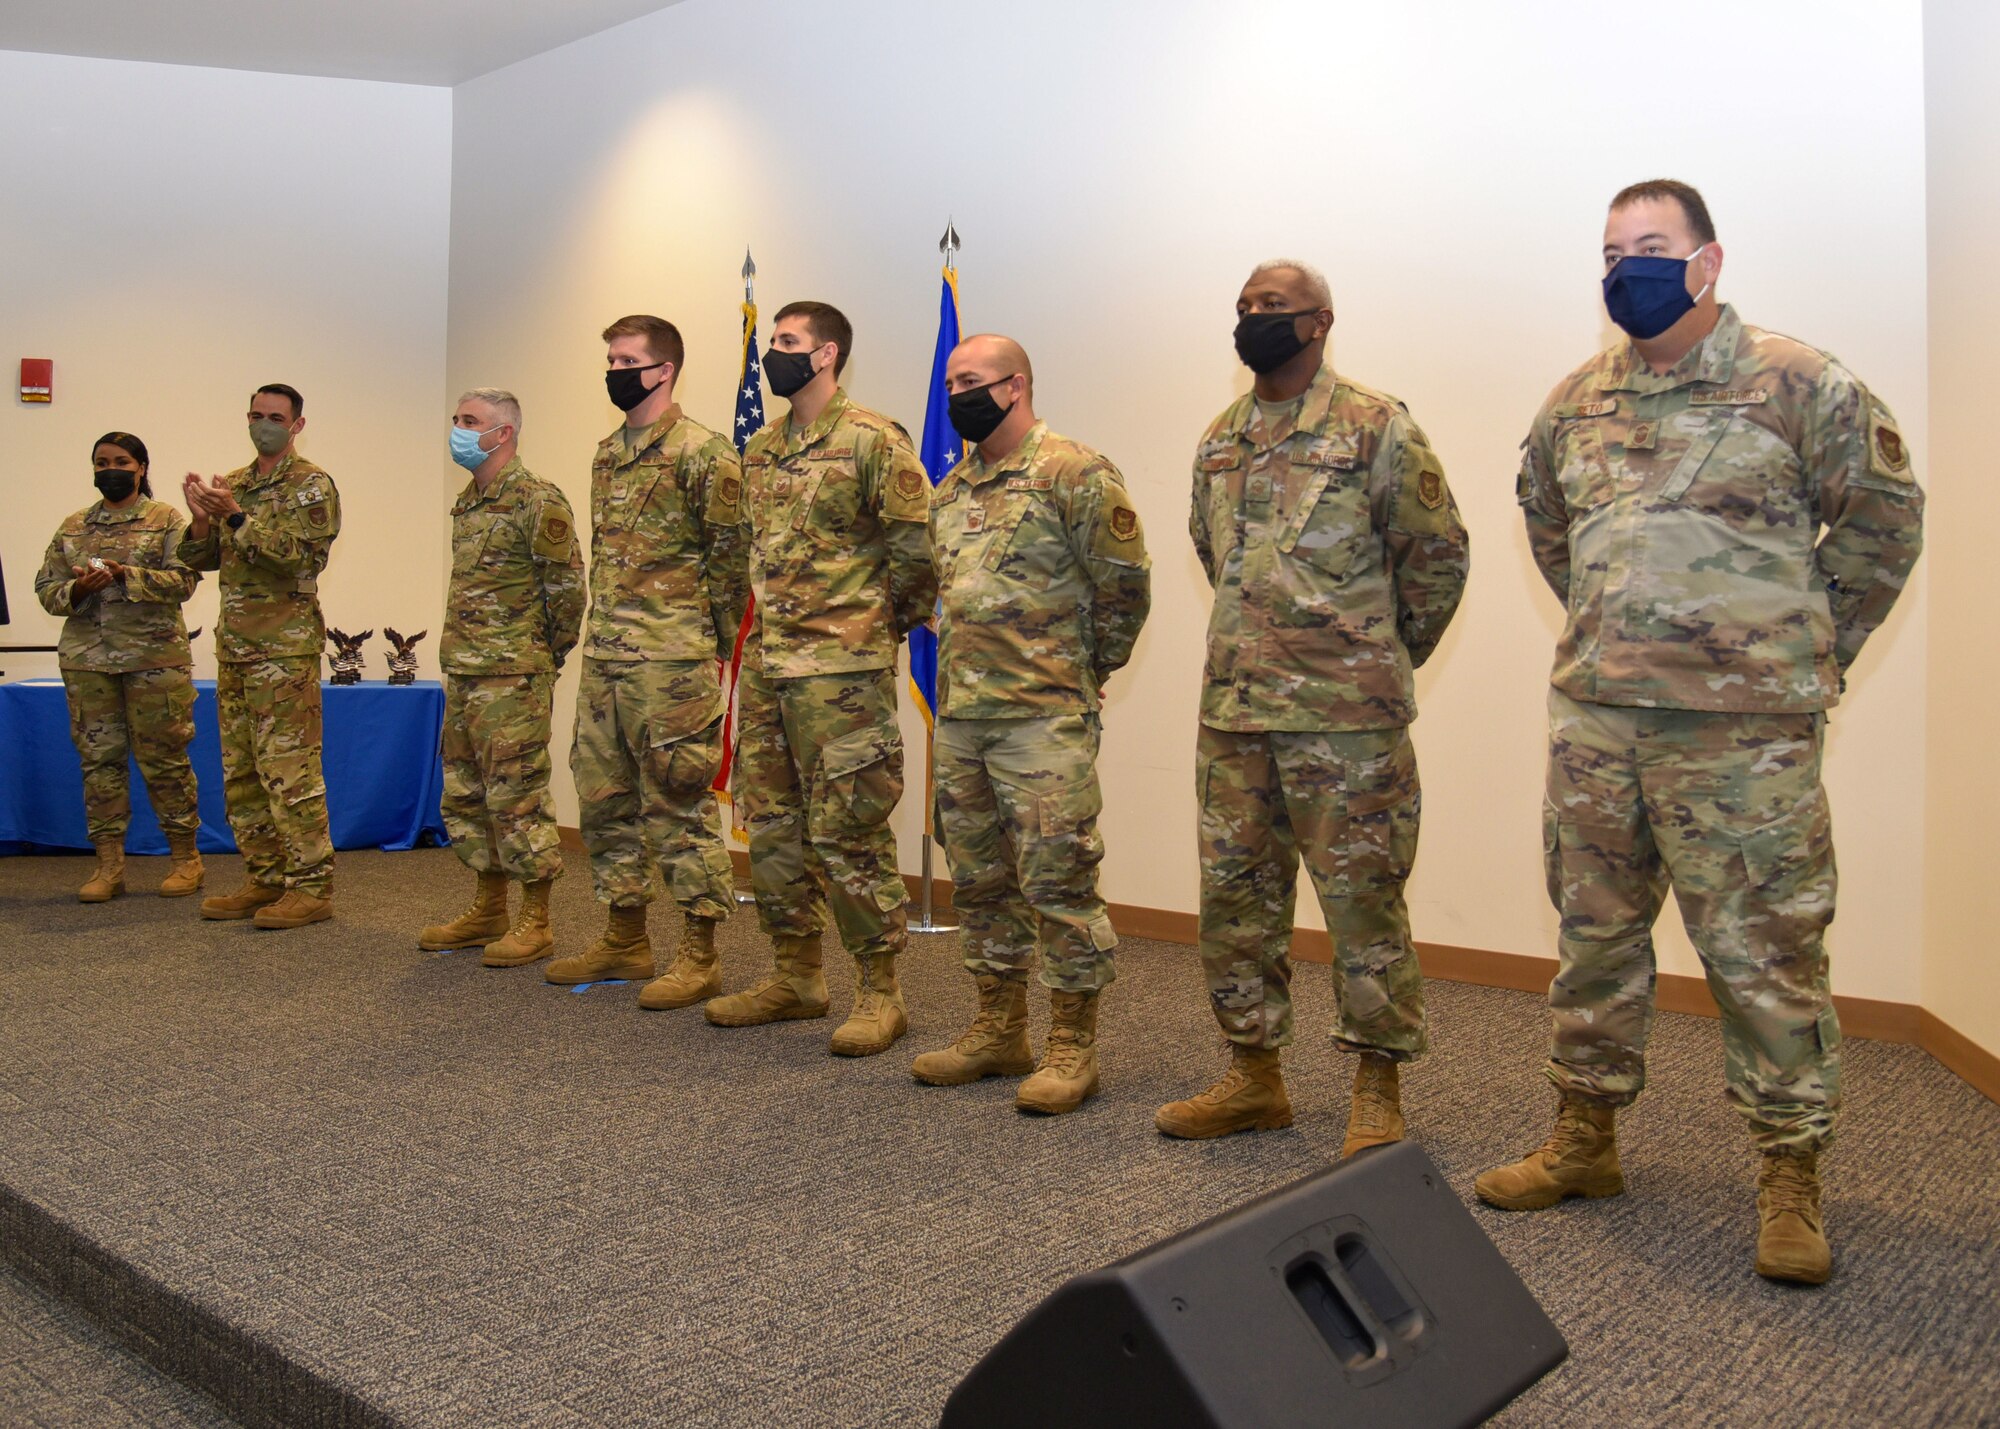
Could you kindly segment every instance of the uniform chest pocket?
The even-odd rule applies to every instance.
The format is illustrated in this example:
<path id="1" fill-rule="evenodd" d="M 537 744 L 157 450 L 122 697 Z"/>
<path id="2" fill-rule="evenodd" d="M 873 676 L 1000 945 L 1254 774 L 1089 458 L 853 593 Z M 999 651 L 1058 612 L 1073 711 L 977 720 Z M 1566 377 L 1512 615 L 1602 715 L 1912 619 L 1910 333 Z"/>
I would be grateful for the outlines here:
<path id="1" fill-rule="evenodd" d="M 1205 454 L 1198 459 L 1204 477 L 1206 498 L 1204 511 L 1212 550 L 1219 565 L 1223 557 L 1237 544 L 1238 534 L 1237 525 L 1243 478 L 1242 456 L 1236 449 Z"/>
<path id="2" fill-rule="evenodd" d="M 1554 473 L 1562 491 L 1565 504 L 1571 512 L 1585 511 L 1604 504 L 1614 496 L 1615 486 L 1602 425 L 1596 417 L 1575 417 L 1558 421 L 1552 442 Z"/>
<path id="3" fill-rule="evenodd" d="M 862 520 L 862 503 L 859 477 L 850 460 L 839 464 L 830 460 L 813 462 L 806 470 L 792 520 L 793 528 L 808 533 L 817 544 L 830 549 L 852 549 Z"/>
<path id="4" fill-rule="evenodd" d="M 1690 423 L 1688 445 L 1661 491 L 1661 501 L 1681 503 L 1744 534 L 1773 529 L 1792 532 L 1808 542 L 1813 528 L 1801 465 L 1795 450 L 1782 434 L 1763 425 L 1751 411 L 1710 411 Z"/>
<path id="5" fill-rule="evenodd" d="M 1278 548 L 1282 554 L 1328 577 L 1339 578 L 1348 573 L 1371 528 L 1365 488 L 1355 470 L 1322 465 L 1313 467 L 1292 514 L 1279 535 Z"/>
<path id="6" fill-rule="evenodd" d="M 1064 568 L 1067 548 L 1060 525 L 1046 501 L 1030 497 L 1020 501 L 1002 516 L 1000 528 L 993 533 L 985 562 L 997 574 L 1034 589 L 1046 589 Z"/>
<path id="7" fill-rule="evenodd" d="M 455 535 L 453 542 L 453 573 L 463 573 L 479 567 L 492 540 L 497 521 L 491 517 L 473 524 L 468 524 L 461 534 Z"/>

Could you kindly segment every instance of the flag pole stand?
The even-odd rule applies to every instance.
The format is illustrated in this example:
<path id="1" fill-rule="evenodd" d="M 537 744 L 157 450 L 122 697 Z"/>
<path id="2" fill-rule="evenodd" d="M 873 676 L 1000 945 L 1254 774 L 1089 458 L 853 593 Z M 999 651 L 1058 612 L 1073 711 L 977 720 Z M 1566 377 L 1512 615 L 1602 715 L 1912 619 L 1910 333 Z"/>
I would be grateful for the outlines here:
<path id="1" fill-rule="evenodd" d="M 920 871 L 921 880 L 919 897 L 915 906 L 917 918 L 907 923 L 908 931 L 914 933 L 945 933 L 959 931 L 961 925 L 955 921 L 940 921 L 934 902 L 933 861 L 934 840 L 933 835 L 936 802 L 934 768 L 934 732 L 927 724 L 925 743 L 925 824 L 921 842 Z"/>

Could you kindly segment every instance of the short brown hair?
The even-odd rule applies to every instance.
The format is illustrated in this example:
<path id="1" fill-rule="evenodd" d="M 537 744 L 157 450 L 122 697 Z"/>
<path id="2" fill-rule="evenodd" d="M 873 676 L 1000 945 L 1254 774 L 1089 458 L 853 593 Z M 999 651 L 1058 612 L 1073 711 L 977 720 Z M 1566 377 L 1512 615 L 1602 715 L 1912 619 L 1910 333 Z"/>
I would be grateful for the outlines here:
<path id="1" fill-rule="evenodd" d="M 841 373 L 850 354 L 853 335 L 851 324 L 842 312 L 829 304 L 813 301 L 801 301 L 788 304 L 780 309 L 774 317 L 774 323 L 793 317 L 803 317 L 816 346 L 832 342 L 837 348 L 834 371 L 837 378 Z"/>
<path id="2" fill-rule="evenodd" d="M 1636 202 L 1670 199 L 1680 206 L 1693 237 L 1704 246 L 1716 241 L 1716 233 L 1706 205 L 1700 193 L 1690 185 L 1673 179 L 1654 179 L 1630 185 L 1620 191 L 1611 202 L 1609 210 L 1615 212 Z"/>
<path id="3" fill-rule="evenodd" d="M 645 339 L 647 347 L 656 361 L 672 363 L 677 376 L 684 364 L 684 342 L 678 330 L 670 321 L 652 315 L 636 314 L 622 317 L 605 329 L 601 336 L 607 342 L 621 336 L 639 336 Z"/>

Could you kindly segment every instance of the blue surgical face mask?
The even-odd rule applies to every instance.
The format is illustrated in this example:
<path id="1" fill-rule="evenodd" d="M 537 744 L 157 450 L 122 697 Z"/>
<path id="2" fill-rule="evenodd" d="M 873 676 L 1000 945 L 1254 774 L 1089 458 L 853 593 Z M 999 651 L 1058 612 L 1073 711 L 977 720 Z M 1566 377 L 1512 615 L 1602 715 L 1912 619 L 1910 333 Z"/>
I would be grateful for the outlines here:
<path id="1" fill-rule="evenodd" d="M 1709 245 L 1703 243 L 1685 259 L 1639 256 L 1621 257 L 1603 280 L 1604 301 L 1610 318 L 1632 337 L 1643 340 L 1660 336 L 1692 309 L 1709 290 L 1708 283 L 1691 298 L 1685 288 L 1687 268 Z"/>
<path id="2" fill-rule="evenodd" d="M 491 453 L 481 448 L 480 441 L 483 436 L 500 429 L 501 423 L 483 432 L 471 429 L 453 426 L 450 433 L 450 454 L 456 463 L 469 470 L 476 470 Z"/>

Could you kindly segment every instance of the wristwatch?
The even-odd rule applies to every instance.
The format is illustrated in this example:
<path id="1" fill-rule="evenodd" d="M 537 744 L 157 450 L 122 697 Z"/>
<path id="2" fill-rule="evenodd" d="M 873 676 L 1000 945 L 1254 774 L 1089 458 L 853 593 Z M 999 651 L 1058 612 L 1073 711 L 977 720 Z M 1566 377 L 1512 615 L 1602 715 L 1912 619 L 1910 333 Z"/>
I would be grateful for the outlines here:
<path id="1" fill-rule="evenodd" d="M 233 530 L 240 529 L 246 519 L 246 513 L 239 511 L 230 514 L 225 518 L 227 526 Z"/>

